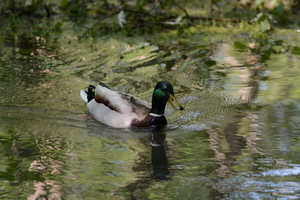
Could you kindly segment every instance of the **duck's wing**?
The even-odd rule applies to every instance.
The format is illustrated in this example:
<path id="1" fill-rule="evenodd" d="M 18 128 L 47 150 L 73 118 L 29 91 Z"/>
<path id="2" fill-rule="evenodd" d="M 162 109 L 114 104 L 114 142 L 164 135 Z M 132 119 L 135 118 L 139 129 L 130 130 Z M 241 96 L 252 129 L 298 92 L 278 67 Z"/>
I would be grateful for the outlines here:
<path id="1" fill-rule="evenodd" d="M 149 114 L 151 107 L 149 103 L 145 101 L 131 95 L 120 93 L 122 94 L 122 98 L 130 104 L 131 110 L 134 113 L 136 113 L 137 117 L 140 118 L 147 116 Z"/>
<path id="2" fill-rule="evenodd" d="M 138 118 L 147 116 L 148 115 L 150 110 L 150 106 L 147 102 L 140 99 L 131 95 L 126 94 L 111 90 L 108 88 L 104 86 L 98 85 L 95 90 L 95 100 L 97 103 L 101 103 L 112 110 L 123 114 L 134 113 L 136 114 Z"/>

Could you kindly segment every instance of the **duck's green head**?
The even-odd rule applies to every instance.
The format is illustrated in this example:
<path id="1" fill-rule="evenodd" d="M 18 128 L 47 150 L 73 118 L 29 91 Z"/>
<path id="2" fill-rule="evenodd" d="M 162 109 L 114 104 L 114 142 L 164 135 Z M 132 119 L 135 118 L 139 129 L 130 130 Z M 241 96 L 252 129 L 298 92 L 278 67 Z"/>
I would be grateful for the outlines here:
<path id="1" fill-rule="evenodd" d="M 166 103 L 169 102 L 172 106 L 174 109 L 183 110 L 184 108 L 176 99 L 174 93 L 173 87 L 169 82 L 165 81 L 160 81 L 162 82 L 158 82 L 153 92 L 152 99 L 152 107 L 150 111 L 150 113 L 157 114 L 164 114 Z"/>

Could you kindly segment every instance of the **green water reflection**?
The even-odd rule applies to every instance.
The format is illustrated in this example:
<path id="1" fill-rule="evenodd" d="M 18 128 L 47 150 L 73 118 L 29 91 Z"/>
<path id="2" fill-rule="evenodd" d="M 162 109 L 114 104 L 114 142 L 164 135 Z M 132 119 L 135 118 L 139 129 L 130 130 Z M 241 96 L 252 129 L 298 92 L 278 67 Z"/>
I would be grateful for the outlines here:
<path id="1" fill-rule="evenodd" d="M 74 38 L 65 36 L 54 44 L 46 38 L 35 37 L 1 36 L 0 85 L 1 98 L 0 103 L 0 198 L 5 199 L 189 199 L 253 199 L 300 198 L 300 183 L 298 179 L 300 174 L 299 151 L 299 80 L 298 75 L 299 41 L 291 36 L 292 40 L 270 40 L 265 44 L 253 43 L 237 38 L 238 41 L 214 42 L 200 38 L 195 38 L 188 42 L 169 41 L 157 43 L 145 38 L 99 39 L 88 39 L 84 42 L 79 42 Z M 177 112 L 167 106 L 166 113 L 169 124 L 168 128 L 159 133 L 146 130 L 127 130 L 110 128 L 91 119 L 84 104 L 79 97 L 79 91 L 89 84 L 101 81 L 119 91 L 129 93 L 149 101 L 155 84 L 160 80 L 168 80 L 174 85 L 174 89 L 179 100 L 186 108 L 184 112 Z"/>

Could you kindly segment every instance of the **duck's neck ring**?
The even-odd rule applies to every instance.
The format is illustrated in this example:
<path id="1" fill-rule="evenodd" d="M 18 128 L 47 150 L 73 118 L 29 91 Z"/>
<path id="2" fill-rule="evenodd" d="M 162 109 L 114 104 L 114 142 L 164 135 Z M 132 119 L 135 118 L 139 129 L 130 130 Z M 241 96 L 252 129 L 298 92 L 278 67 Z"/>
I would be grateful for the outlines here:
<path id="1" fill-rule="evenodd" d="M 160 114 L 150 113 L 148 114 L 154 117 L 160 117 L 164 116 L 164 114 Z"/>

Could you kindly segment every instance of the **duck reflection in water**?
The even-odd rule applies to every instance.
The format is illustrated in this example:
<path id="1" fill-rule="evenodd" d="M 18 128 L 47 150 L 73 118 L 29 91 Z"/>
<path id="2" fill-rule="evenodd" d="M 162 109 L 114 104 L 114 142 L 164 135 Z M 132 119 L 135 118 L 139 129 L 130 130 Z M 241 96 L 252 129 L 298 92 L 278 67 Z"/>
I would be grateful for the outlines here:
<path id="1" fill-rule="evenodd" d="M 164 180 L 168 179 L 169 172 L 168 169 L 168 162 L 166 154 L 165 145 L 164 147 L 166 137 L 166 133 L 162 130 L 156 130 L 151 133 L 149 140 L 152 150 L 151 160 L 153 168 L 154 175 L 158 178 Z"/>

